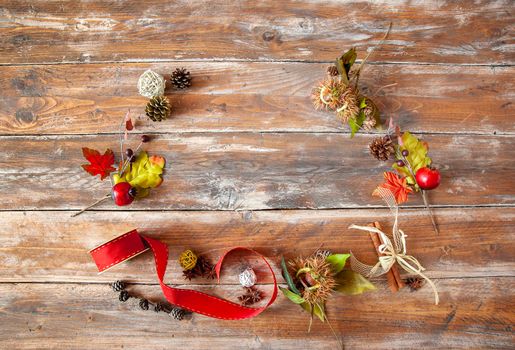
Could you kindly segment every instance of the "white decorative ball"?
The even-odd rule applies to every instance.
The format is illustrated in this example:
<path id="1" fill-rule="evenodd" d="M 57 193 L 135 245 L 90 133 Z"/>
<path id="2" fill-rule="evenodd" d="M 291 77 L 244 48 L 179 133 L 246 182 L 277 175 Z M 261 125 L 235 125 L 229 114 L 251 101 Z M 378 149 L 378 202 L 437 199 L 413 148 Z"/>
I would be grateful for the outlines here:
<path id="1" fill-rule="evenodd" d="M 257 280 L 256 274 L 255 273 L 252 268 L 249 267 L 239 274 L 239 283 L 244 287 L 250 287 L 254 286 Z"/>
<path id="2" fill-rule="evenodd" d="M 159 74 L 149 69 L 142 74 L 139 78 L 137 86 L 140 94 L 145 97 L 151 98 L 155 96 L 160 96 L 164 94 L 165 86 L 165 79 Z"/>

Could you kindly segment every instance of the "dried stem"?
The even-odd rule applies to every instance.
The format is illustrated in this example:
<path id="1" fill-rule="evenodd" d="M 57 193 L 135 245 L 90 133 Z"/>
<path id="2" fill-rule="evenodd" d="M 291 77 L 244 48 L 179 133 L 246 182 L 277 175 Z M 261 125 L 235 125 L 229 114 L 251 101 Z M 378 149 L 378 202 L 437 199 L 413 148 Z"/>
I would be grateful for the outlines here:
<path id="1" fill-rule="evenodd" d="M 425 190 L 421 190 L 421 193 L 424 203 L 425 206 L 428 211 L 430 217 L 434 230 L 437 235 L 439 234 L 438 226 L 437 225 L 432 211 L 429 205 L 427 197 L 427 194 Z"/>
<path id="2" fill-rule="evenodd" d="M 91 208 L 102 202 L 107 199 L 111 197 L 111 196 L 110 192 L 103 197 L 92 204 L 76 213 L 71 215 L 71 217 L 75 217 L 81 214 Z"/>
<path id="3" fill-rule="evenodd" d="M 360 65 L 355 75 L 356 79 L 355 84 L 356 89 L 358 87 L 358 83 L 361 71 L 363 68 L 365 63 L 369 57 L 375 50 L 376 48 L 381 46 L 389 34 L 391 30 L 393 22 L 390 22 L 389 26 L 387 31 L 379 43 L 375 46 L 374 46 L 363 60 Z"/>

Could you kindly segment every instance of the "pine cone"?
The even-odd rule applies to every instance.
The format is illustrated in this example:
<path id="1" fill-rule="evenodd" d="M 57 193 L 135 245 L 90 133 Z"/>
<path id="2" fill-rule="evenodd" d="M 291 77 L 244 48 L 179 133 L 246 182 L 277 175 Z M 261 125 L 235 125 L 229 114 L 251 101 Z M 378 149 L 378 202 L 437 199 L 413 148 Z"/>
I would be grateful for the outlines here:
<path id="1" fill-rule="evenodd" d="M 379 160 L 384 161 L 388 160 L 391 155 L 395 153 L 395 148 L 391 139 L 388 135 L 383 137 L 379 137 L 374 139 L 369 146 L 370 152 L 375 158 Z"/>
<path id="2" fill-rule="evenodd" d="M 334 66 L 329 66 L 327 69 L 327 73 L 331 76 L 338 76 L 339 74 L 337 67 L 333 65 Z"/>
<path id="3" fill-rule="evenodd" d="M 143 299 L 140 299 L 139 303 L 139 307 L 143 310 L 148 310 L 149 308 L 149 303 L 147 299 L 141 298 Z"/>
<path id="4" fill-rule="evenodd" d="M 168 118 L 170 114 L 172 108 L 170 103 L 167 97 L 163 96 L 156 96 L 151 98 L 149 102 L 147 103 L 145 111 L 147 116 L 154 122 L 159 121 L 159 122 Z"/>
<path id="5" fill-rule="evenodd" d="M 181 320 L 184 318 L 185 312 L 184 310 L 180 308 L 175 307 L 170 311 L 169 315 L 175 319 L 177 320 Z"/>
<path id="6" fill-rule="evenodd" d="M 418 277 L 410 277 L 405 280 L 405 284 L 408 285 L 408 286 L 412 292 L 415 291 L 416 291 L 422 287 L 424 283 L 424 281 L 422 278 Z"/>
<path id="7" fill-rule="evenodd" d="M 178 89 L 183 89 L 188 87 L 191 86 L 191 79 L 190 72 L 188 71 L 184 68 L 177 68 L 171 75 L 170 79 L 173 86 Z"/>
<path id="8" fill-rule="evenodd" d="M 366 130 L 372 130 L 377 124 L 380 120 L 380 114 L 379 110 L 375 104 L 372 100 L 365 96 L 360 96 L 360 100 L 364 98 L 365 105 L 366 105 L 362 110 L 365 116 L 365 120 L 363 124 L 363 128 Z"/>
<path id="9" fill-rule="evenodd" d="M 111 284 L 112 289 L 116 292 L 119 292 L 125 289 L 126 285 L 123 281 L 118 280 Z"/>
<path id="10" fill-rule="evenodd" d="M 119 295 L 119 300 L 122 302 L 126 302 L 130 297 L 129 293 L 127 291 L 123 290 L 122 290 Z"/>

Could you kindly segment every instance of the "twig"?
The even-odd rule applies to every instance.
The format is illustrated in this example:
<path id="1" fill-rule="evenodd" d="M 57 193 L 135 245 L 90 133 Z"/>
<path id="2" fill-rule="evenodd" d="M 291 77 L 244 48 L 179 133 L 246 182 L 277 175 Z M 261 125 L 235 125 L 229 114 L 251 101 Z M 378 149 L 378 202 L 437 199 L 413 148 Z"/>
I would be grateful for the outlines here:
<path id="1" fill-rule="evenodd" d="M 430 207 L 427 199 L 427 195 L 425 190 L 421 190 L 421 193 L 424 203 L 425 206 L 428 211 L 430 217 L 434 230 L 437 235 L 439 234 L 438 226 L 437 225 L 432 211 Z"/>
<path id="2" fill-rule="evenodd" d="M 76 213 L 71 215 L 71 217 L 75 217 L 81 214 L 91 208 L 109 198 L 111 196 L 110 192 L 103 197 L 92 204 Z"/>
<path id="3" fill-rule="evenodd" d="M 369 57 L 375 50 L 377 47 L 381 46 L 389 34 L 391 30 L 393 22 L 390 22 L 389 26 L 387 31 L 379 43 L 375 46 L 374 46 L 363 60 L 360 65 L 355 75 L 356 77 L 355 86 L 357 89 L 361 70 L 363 69 L 365 63 Z"/>

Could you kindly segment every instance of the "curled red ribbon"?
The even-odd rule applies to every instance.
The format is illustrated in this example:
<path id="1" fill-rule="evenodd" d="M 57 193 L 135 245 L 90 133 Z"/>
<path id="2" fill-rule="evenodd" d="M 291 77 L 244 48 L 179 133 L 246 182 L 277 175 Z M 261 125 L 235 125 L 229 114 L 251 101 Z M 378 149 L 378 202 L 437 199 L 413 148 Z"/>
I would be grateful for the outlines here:
<path id="1" fill-rule="evenodd" d="M 278 293 L 276 278 L 271 266 L 263 256 L 255 251 L 244 247 L 235 247 L 224 253 L 215 266 L 218 283 L 220 280 L 220 271 L 225 257 L 230 253 L 236 250 L 244 250 L 257 255 L 263 260 L 268 267 L 273 278 L 274 286 L 272 295 L 265 307 L 253 308 L 240 305 L 227 300 L 194 290 L 174 288 L 167 285 L 163 281 L 167 266 L 168 258 L 168 246 L 158 240 L 138 234 L 137 230 L 132 230 L 90 251 L 90 253 L 98 268 L 100 273 L 149 249 L 153 252 L 158 279 L 165 297 L 170 303 L 191 311 L 211 317 L 228 320 L 236 320 L 254 317 L 260 314 L 274 302 Z"/>

